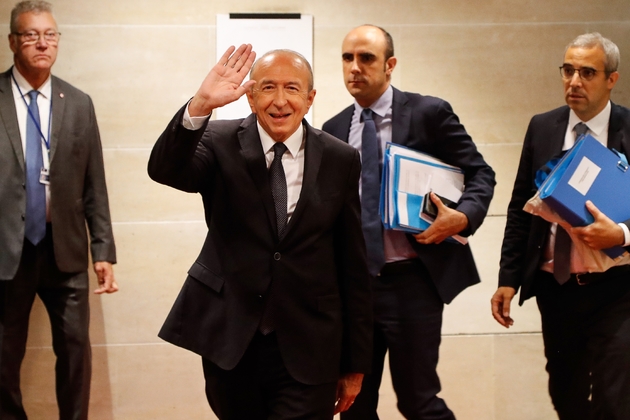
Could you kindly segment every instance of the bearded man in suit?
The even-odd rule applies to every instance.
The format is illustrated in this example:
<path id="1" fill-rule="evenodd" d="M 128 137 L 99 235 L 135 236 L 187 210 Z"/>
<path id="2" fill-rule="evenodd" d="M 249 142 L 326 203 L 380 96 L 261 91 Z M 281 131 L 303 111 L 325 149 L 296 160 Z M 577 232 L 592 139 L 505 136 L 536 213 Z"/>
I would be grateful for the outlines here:
<path id="1" fill-rule="evenodd" d="M 571 148 L 579 134 L 588 133 L 601 143 L 629 155 L 630 151 L 630 109 L 611 102 L 610 95 L 618 79 L 619 49 L 613 42 L 597 33 L 579 35 L 567 46 L 560 70 L 567 105 L 533 117 L 526 133 L 516 178 L 507 214 L 507 222 L 502 246 L 498 288 L 491 300 L 493 317 L 507 329 L 515 322 L 510 316 L 511 301 L 520 288 L 520 304 L 535 295 L 540 312 L 551 399 L 560 419 L 630 419 L 630 285 L 630 265 L 619 265 L 600 273 L 585 273 L 584 265 L 564 228 L 521 210 L 536 191 L 535 179 L 537 171 L 558 154 Z M 630 220 L 616 224 L 587 200 L 586 206 L 595 219 L 589 226 L 571 228 L 573 235 L 595 251 L 621 245 L 630 251 Z"/>
<path id="2" fill-rule="evenodd" d="M 362 214 L 364 233 L 368 247 L 368 262 L 374 290 L 374 357 L 372 373 L 365 378 L 363 389 L 352 408 L 342 415 L 342 419 L 378 419 L 377 408 L 385 355 L 389 350 L 390 370 L 400 412 L 408 419 L 448 420 L 455 417 L 444 401 L 437 396 L 441 388 L 437 372 L 443 308 L 466 288 L 480 281 L 470 247 L 444 240 L 455 234 L 466 236 L 473 234 L 480 226 L 487 212 L 495 185 L 494 172 L 486 163 L 450 105 L 442 99 L 401 91 L 391 86 L 391 75 L 397 63 L 391 35 L 382 28 L 371 25 L 363 25 L 350 31 L 343 40 L 341 55 L 345 85 L 355 102 L 325 123 L 322 129 L 360 150 L 364 160 L 367 146 L 373 137 L 380 164 L 387 141 L 432 155 L 463 170 L 465 175 L 465 189 L 454 209 L 446 207 L 433 192 L 430 197 L 439 210 L 435 222 L 424 232 L 414 235 L 392 230 L 383 231 L 376 208 L 379 201 L 366 199 L 366 191 L 380 188 L 380 177 L 362 179 Z M 371 136 L 365 134 L 366 120 L 370 120 L 376 132 Z"/>

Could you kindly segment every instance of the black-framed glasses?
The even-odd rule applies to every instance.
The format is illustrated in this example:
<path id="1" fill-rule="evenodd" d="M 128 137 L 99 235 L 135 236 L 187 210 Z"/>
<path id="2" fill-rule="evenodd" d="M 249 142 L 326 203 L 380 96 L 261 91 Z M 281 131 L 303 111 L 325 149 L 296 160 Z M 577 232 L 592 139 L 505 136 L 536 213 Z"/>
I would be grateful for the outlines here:
<path id="1" fill-rule="evenodd" d="M 574 68 L 574 67 L 568 64 L 565 64 L 559 67 L 561 76 L 563 79 L 568 80 L 572 79 L 575 73 L 578 72 L 579 76 L 582 80 L 589 81 L 593 79 L 597 72 L 605 72 L 605 70 L 599 70 L 589 67 Z"/>
<path id="2" fill-rule="evenodd" d="M 21 40 L 24 44 L 33 44 L 37 42 L 42 37 L 47 43 L 54 44 L 58 43 L 61 33 L 54 30 L 47 30 L 46 32 L 40 33 L 36 31 L 30 31 L 19 33 L 13 33 L 13 35 L 19 36 Z"/>

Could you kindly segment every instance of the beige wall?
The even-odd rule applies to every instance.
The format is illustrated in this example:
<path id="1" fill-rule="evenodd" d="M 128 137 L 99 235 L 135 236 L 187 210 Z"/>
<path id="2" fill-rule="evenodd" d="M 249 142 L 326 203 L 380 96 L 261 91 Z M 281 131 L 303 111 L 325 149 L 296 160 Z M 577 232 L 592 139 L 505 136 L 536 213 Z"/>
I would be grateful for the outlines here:
<path id="1" fill-rule="evenodd" d="M 630 71 L 624 61 L 630 59 L 630 9 L 626 0 L 610 0 L 605 3 L 582 0 L 567 2 L 509 0 L 503 1 L 406 0 L 386 2 L 347 0 L 294 1 L 282 0 L 244 0 L 237 2 L 156 0 L 151 2 L 138 0 L 59 0 L 54 3 L 62 37 L 55 73 L 93 96 L 100 124 L 119 260 L 116 270 L 121 292 L 92 300 L 92 337 L 94 353 L 94 370 L 91 419 L 214 419 L 204 399 L 199 357 L 162 342 L 155 336 L 203 240 L 205 231 L 200 199 L 150 182 L 145 170 L 150 148 L 175 111 L 191 96 L 215 60 L 215 14 L 233 12 L 299 12 L 314 15 L 314 65 L 317 94 L 314 107 L 314 123 L 317 127 L 352 101 L 341 81 L 340 42 L 349 28 L 368 22 L 383 26 L 393 34 L 398 62 L 392 81 L 398 88 L 439 96 L 449 100 L 497 174 L 498 185 L 488 220 L 471 241 L 484 282 L 466 291 L 445 311 L 444 334 L 440 367 L 445 397 L 460 420 L 550 419 L 555 417 L 547 396 L 539 318 L 534 301 L 514 310 L 516 325 L 507 332 L 491 319 L 488 301 L 495 288 L 504 218 L 524 131 L 531 116 L 564 103 L 558 70 L 565 45 L 579 33 L 598 30 L 618 44 L 622 53 L 621 78 L 612 97 L 615 102 L 630 106 Z M 33 312 L 28 349 L 23 371 L 24 402 L 33 419 L 55 419 L 52 349 L 46 313 L 38 301 Z M 385 381 L 382 404 L 383 419 L 398 419 L 391 387 Z M 0 69 L 8 68 L 12 60 L 8 45 L 0 50 Z M 0 3 L 0 20 L 8 22 L 12 0 Z M 0 33 L 9 33 L 6 23 L 0 26 Z"/>

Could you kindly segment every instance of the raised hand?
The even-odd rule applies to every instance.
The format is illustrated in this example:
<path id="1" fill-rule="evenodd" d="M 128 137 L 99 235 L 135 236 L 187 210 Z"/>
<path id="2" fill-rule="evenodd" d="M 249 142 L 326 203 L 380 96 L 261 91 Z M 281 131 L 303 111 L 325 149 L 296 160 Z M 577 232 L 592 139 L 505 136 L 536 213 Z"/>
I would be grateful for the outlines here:
<path id="1" fill-rule="evenodd" d="M 190 103 L 188 110 L 191 117 L 209 115 L 212 110 L 233 102 L 240 98 L 256 82 L 251 80 L 242 84 L 254 62 L 256 54 L 252 49 L 251 44 L 243 44 L 237 50 L 233 45 L 225 52 L 218 62 L 210 71 L 203 81 L 200 87 Z"/>

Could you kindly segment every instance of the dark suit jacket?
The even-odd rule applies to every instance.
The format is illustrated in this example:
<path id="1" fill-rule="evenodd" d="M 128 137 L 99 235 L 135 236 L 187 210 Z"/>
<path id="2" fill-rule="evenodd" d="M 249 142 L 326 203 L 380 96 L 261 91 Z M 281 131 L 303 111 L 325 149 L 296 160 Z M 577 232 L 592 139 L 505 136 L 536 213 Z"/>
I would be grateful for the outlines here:
<path id="1" fill-rule="evenodd" d="M 400 91 L 394 88 L 392 111 L 392 142 L 432 155 L 448 163 L 463 168 L 465 175 L 465 190 L 456 208 L 467 216 L 470 225 L 461 235 L 471 235 L 478 229 L 487 213 L 495 186 L 494 172 L 486 163 L 448 103 L 438 98 Z M 454 297 L 467 287 L 480 281 L 478 273 L 469 246 L 446 242 L 430 245 L 419 245 L 411 235 L 407 235 L 418 256 L 428 270 L 441 298 L 444 303 L 450 303 Z M 353 104 L 325 123 L 323 130 L 347 142 L 354 108 Z"/>
<path id="2" fill-rule="evenodd" d="M 52 76 L 52 129 L 50 143 L 50 215 L 53 232 L 54 251 L 58 268 L 64 272 L 84 272 L 88 265 L 88 234 L 86 223 L 89 229 L 91 251 L 93 261 L 116 261 L 99 132 L 92 102 L 89 96 L 60 79 Z M 24 218 L 26 202 L 24 153 L 22 147 L 11 84 L 11 70 L 0 74 L 0 280 L 11 280 L 15 276 L 20 260 L 24 238 Z"/>
<path id="3" fill-rule="evenodd" d="M 204 129 L 188 130 L 181 125 L 184 107 L 171 122 L 154 147 L 148 167 L 152 179 L 187 192 L 199 192 L 203 200 L 208 232 L 204 245 L 159 335 L 163 339 L 199 354 L 226 370 L 234 368 L 243 355 L 258 328 L 263 313 L 265 298 L 272 288 L 275 295 L 277 322 L 274 328 L 286 368 L 296 380 L 309 384 L 332 382 L 338 379 L 340 373 L 368 371 L 371 359 L 371 298 L 360 219 L 358 188 L 360 161 L 357 151 L 306 124 L 305 165 L 301 194 L 283 239 L 278 241 L 274 207 L 264 155 L 254 114 L 243 120 L 210 121 Z"/>
<path id="4" fill-rule="evenodd" d="M 507 214 L 507 221 L 501 254 L 499 278 L 499 286 L 509 286 L 517 289 L 522 288 L 520 294 L 520 304 L 535 294 L 533 287 L 535 272 L 539 269 L 551 224 L 540 217 L 532 215 L 522 210 L 524 205 L 537 191 L 534 181 L 536 171 L 561 152 L 567 128 L 570 110 L 567 105 L 554 110 L 532 117 L 525 138 L 517 174 Z M 630 110 L 624 107 L 612 104 L 608 136 L 608 146 L 626 154 L 630 153 Z M 625 222 L 630 226 L 630 220 Z"/>

